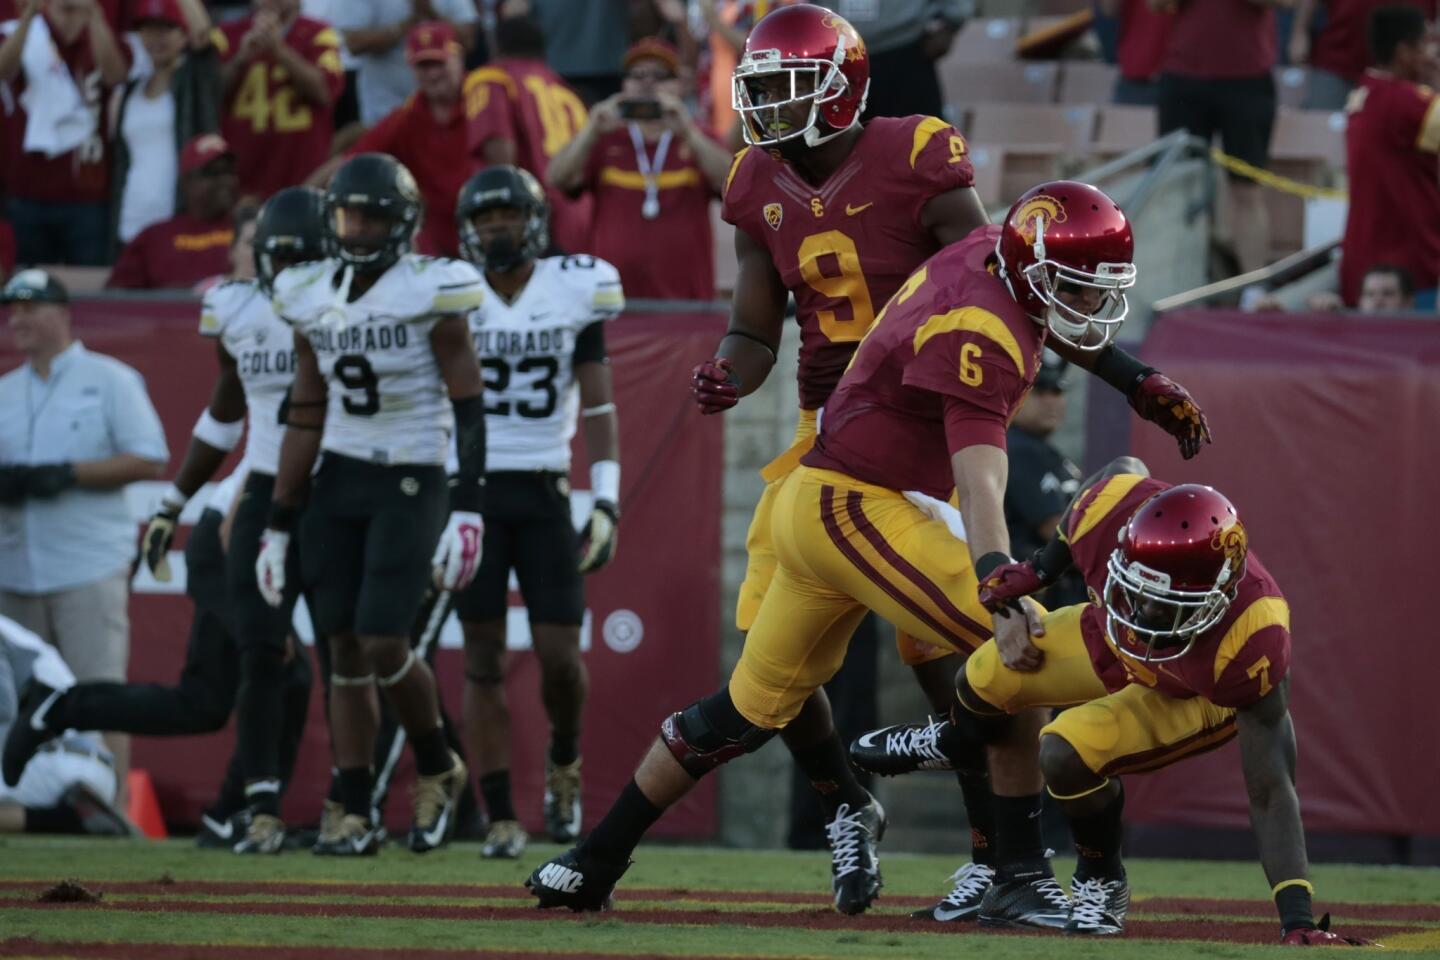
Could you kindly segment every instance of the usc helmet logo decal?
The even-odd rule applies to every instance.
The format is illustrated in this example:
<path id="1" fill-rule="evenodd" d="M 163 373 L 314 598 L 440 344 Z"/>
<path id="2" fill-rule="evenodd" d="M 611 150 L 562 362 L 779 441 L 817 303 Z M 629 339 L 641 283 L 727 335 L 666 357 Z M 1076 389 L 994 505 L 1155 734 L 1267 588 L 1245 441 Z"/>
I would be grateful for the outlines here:
<path id="1" fill-rule="evenodd" d="M 1037 238 L 1035 220 L 1039 218 L 1046 222 L 1064 223 L 1068 218 L 1063 203 L 1054 197 L 1044 194 L 1039 194 L 1026 202 L 1016 213 L 1016 228 L 1028 243 L 1033 244 Z"/>
<path id="2" fill-rule="evenodd" d="M 850 24 L 836 14 L 830 13 L 821 20 L 823 25 L 836 31 L 840 49 L 844 51 L 845 60 L 852 62 L 858 60 L 866 55 L 866 48 L 863 40 Z"/>
<path id="3" fill-rule="evenodd" d="M 1210 545 L 1212 549 L 1223 553 L 1227 561 L 1232 564 L 1237 563 L 1246 557 L 1248 550 L 1248 539 L 1247 534 L 1243 526 L 1238 520 L 1234 520 L 1229 526 L 1216 529 L 1213 533 L 1210 541 Z"/>

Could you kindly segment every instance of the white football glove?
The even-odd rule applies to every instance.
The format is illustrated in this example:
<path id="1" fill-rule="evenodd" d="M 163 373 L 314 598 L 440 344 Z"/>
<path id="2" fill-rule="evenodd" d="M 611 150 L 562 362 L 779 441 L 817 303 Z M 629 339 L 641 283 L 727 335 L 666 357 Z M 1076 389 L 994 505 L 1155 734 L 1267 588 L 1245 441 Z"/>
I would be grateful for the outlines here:
<path id="1" fill-rule="evenodd" d="M 272 529 L 266 529 L 262 534 L 256 564 L 257 587 L 262 596 L 269 605 L 277 608 L 282 606 L 286 583 L 285 570 L 290 534 Z"/>
<path id="2" fill-rule="evenodd" d="M 482 553 L 484 526 L 480 513 L 456 510 L 451 512 L 446 526 L 440 538 L 432 560 L 434 585 L 439 589 L 455 592 L 464 589 L 474 578 L 478 570 Z"/>
<path id="3" fill-rule="evenodd" d="M 591 573 L 605 566 L 613 557 L 618 542 L 617 512 L 614 505 L 605 501 L 597 501 L 592 509 L 590 517 L 581 535 L 582 553 L 578 569 L 583 573 Z"/>

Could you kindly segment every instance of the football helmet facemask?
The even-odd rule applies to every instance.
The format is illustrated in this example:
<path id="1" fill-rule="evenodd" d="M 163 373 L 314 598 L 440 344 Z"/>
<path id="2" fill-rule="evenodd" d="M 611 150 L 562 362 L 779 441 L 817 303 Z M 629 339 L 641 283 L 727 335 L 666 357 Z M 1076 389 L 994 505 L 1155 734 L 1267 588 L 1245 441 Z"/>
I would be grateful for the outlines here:
<path id="1" fill-rule="evenodd" d="M 364 153 L 347 160 L 333 175 L 326 193 L 326 220 L 339 260 L 362 273 L 378 273 L 384 271 L 410 250 L 421 217 L 422 201 L 415 178 L 403 164 L 386 154 Z"/>
<path id="2" fill-rule="evenodd" d="M 1105 636 L 1122 656 L 1147 663 L 1169 662 L 1187 654 L 1201 635 L 1215 626 L 1227 612 L 1246 567 L 1249 539 L 1231 501 L 1211 487 L 1187 483 L 1159 492 L 1145 502 L 1120 531 L 1119 543 L 1109 558 L 1102 602 L 1106 613 Z"/>
<path id="3" fill-rule="evenodd" d="M 462 254 L 480 268 L 501 272 L 514 270 L 542 255 L 549 245 L 548 227 L 549 207 L 544 190 L 537 179 L 528 171 L 509 165 L 496 165 L 479 170 L 465 184 L 458 199 L 456 216 Z M 517 210 L 524 221 L 517 240 L 512 231 L 504 229 L 481 230 L 474 222 L 478 214 L 497 209 Z"/>
<path id="4" fill-rule="evenodd" d="M 263 291 L 272 291 L 275 278 L 285 267 L 332 256 L 334 248 L 331 232 L 327 229 L 325 195 L 314 187 L 295 186 L 282 189 L 270 197 L 261 208 L 256 218 L 253 248 L 256 277 Z"/>

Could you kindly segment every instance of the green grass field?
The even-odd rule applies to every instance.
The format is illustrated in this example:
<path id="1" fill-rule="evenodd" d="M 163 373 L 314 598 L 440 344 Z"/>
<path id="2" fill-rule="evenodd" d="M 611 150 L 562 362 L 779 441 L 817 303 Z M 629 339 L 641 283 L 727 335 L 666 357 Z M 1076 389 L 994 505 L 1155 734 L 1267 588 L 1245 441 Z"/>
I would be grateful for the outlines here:
<path id="1" fill-rule="evenodd" d="M 1129 869 L 1136 900 L 1125 937 L 1096 940 L 982 931 L 971 925 L 936 925 L 908 919 L 908 911 L 942 896 L 953 861 L 935 856 L 888 854 L 883 861 L 885 888 L 877 907 L 862 917 L 844 918 L 828 909 L 828 859 L 822 854 L 643 846 L 609 913 L 585 917 L 534 910 L 520 885 L 529 871 L 557 848 L 536 844 L 519 863 L 481 861 L 476 845 L 462 844 L 421 857 L 393 847 L 368 860 L 326 860 L 301 852 L 249 858 L 196 849 L 188 843 L 17 837 L 0 839 L 0 957 L 376 960 L 387 957 L 725 957 L 950 958 L 978 948 L 987 960 L 1018 958 L 1240 958 L 1266 956 L 1279 931 L 1256 864 L 1133 860 Z M 1333 912 L 1336 929 L 1381 940 L 1394 954 L 1440 957 L 1440 869 L 1322 866 L 1314 868 L 1318 908 Z M 41 903 L 41 893 L 69 878 L 101 897 L 96 903 Z"/>

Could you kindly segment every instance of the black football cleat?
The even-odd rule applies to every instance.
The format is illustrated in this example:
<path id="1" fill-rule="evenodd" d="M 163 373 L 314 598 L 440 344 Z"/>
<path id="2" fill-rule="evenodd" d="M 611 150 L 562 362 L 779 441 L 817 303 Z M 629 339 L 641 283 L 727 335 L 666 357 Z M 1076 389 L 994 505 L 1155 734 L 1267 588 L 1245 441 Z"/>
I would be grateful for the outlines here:
<path id="1" fill-rule="evenodd" d="M 199 828 L 195 836 L 196 847 L 204 849 L 220 849 L 233 850 L 234 846 L 244 838 L 248 829 L 250 815 L 248 809 L 233 814 L 227 818 L 221 819 L 208 812 L 202 813 Z"/>
<path id="2" fill-rule="evenodd" d="M 978 919 L 983 898 L 994 882 L 995 872 L 991 866 L 971 862 L 964 865 L 951 876 L 953 887 L 950 893 L 934 906 L 912 912 L 912 918 L 930 920 L 938 922 L 966 922 Z"/>
<path id="3" fill-rule="evenodd" d="M 953 761 L 941 751 L 942 738 L 949 733 L 950 721 L 942 714 L 933 714 L 925 721 L 899 724 L 867 732 L 852 742 L 848 751 L 852 762 L 860 769 L 881 776 L 894 776 L 920 771 L 947 771 L 955 769 Z"/>
<path id="4" fill-rule="evenodd" d="M 60 804 L 70 808 L 78 818 L 83 832 L 90 835 L 130 837 L 141 836 L 140 829 L 107 800 L 83 782 L 76 782 L 67 787 Z"/>
<path id="5" fill-rule="evenodd" d="M 46 721 L 48 712 L 63 693 L 32 678 L 22 692 L 18 709 L 4 744 L 0 773 L 6 785 L 13 787 L 18 785 L 25 768 L 40 746 L 63 731 L 50 728 Z"/>
<path id="6" fill-rule="evenodd" d="M 1072 881 L 1072 915 L 1063 930 L 1068 934 L 1102 936 L 1123 934 L 1124 922 L 1130 901 L 1130 889 L 1126 877 L 1115 879 L 1094 878 L 1082 881 Z"/>
<path id="7" fill-rule="evenodd" d="M 869 803 L 862 807 L 852 809 L 849 804 L 841 804 L 834 818 L 825 826 L 832 855 L 832 877 L 835 909 L 842 914 L 856 915 L 864 912 L 877 897 L 882 884 L 876 847 L 883 837 L 887 821 L 880 803 L 872 797 Z"/>
<path id="8" fill-rule="evenodd" d="M 582 847 L 576 847 L 546 862 L 536 869 L 524 884 L 537 899 L 539 908 L 565 907 L 576 912 L 609 910 L 612 905 L 614 887 L 633 861 L 618 865 L 602 861 L 586 854 Z"/>
<path id="9" fill-rule="evenodd" d="M 1071 901 L 1052 874 L 1038 877 L 1009 880 L 997 880 L 984 895 L 979 914 L 979 923 L 988 926 L 1063 930 L 1071 918 Z"/>

